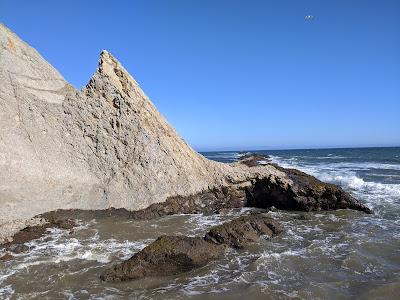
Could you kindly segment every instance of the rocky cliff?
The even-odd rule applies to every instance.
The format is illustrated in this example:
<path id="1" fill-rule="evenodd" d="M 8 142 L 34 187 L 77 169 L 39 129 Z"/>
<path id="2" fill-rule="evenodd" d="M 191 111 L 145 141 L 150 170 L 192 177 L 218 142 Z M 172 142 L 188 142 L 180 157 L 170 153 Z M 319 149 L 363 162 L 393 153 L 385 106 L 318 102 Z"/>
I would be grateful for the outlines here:
<path id="1" fill-rule="evenodd" d="M 35 50 L 20 39 L 5 26 L 0 24 L 0 223 L 0 240 L 8 237 L 14 232 L 28 225 L 40 222 L 31 218 L 42 213 L 59 209 L 90 209 L 125 208 L 129 210 L 140 210 L 175 197 L 188 198 L 234 186 L 244 200 L 256 193 L 258 198 L 266 197 L 265 192 L 272 195 L 285 194 L 285 202 L 296 199 L 294 194 L 286 195 L 286 191 L 299 186 L 285 170 L 271 165 L 250 167 L 244 164 L 225 164 L 209 161 L 193 150 L 164 119 L 131 76 L 113 56 L 105 50 L 101 53 L 97 70 L 84 89 L 79 91 L 73 87 Z M 312 209 L 319 209 L 319 198 L 325 195 L 324 188 L 318 193 L 304 193 L 302 201 L 314 201 Z M 339 197 L 336 202 L 351 203 L 339 206 L 325 205 L 329 209 L 350 207 L 361 204 L 352 198 L 345 201 Z M 253 194 L 253 183 L 266 181 L 268 188 L 258 186 Z M 279 184 L 279 194 L 275 189 Z"/>

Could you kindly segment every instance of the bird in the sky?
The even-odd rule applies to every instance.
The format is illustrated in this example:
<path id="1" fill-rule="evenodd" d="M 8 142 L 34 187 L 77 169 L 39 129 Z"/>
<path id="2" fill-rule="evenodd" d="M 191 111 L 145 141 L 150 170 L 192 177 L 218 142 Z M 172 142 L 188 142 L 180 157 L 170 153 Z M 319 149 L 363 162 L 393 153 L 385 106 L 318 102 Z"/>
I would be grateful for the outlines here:
<path id="1" fill-rule="evenodd" d="M 305 18 L 305 20 L 309 21 L 314 19 L 314 16 L 312 15 L 306 15 Z"/>

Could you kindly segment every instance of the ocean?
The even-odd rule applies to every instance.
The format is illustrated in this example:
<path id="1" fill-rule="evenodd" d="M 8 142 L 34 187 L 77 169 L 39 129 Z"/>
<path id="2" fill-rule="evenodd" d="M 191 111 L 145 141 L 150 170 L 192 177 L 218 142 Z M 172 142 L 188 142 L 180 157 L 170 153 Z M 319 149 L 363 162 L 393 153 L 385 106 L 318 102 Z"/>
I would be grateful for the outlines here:
<path id="1" fill-rule="evenodd" d="M 230 299 L 331 299 L 398 299 L 400 294 L 400 148 L 375 148 L 251 151 L 270 156 L 273 162 L 285 167 L 299 169 L 327 182 L 338 184 L 373 209 L 375 214 L 369 215 L 357 211 L 343 210 L 324 212 L 300 212 L 276 210 L 268 213 L 283 224 L 285 230 L 283 234 L 268 241 L 264 240 L 248 249 L 240 250 L 229 250 L 223 258 L 209 264 L 205 267 L 177 276 L 120 283 L 103 283 L 97 277 L 105 267 L 129 257 L 162 234 L 179 234 L 196 235 L 203 234 L 212 226 L 234 218 L 249 209 L 234 210 L 218 215 L 177 215 L 149 221 L 121 221 L 109 219 L 100 220 L 82 219 L 78 228 L 71 234 L 64 230 L 54 229 L 47 235 L 30 243 L 31 252 L 18 254 L 14 260 L 0 263 L 0 299 L 41 299 L 45 298 L 58 299 Z M 244 151 L 204 152 L 207 158 L 226 163 L 234 162 Z"/>

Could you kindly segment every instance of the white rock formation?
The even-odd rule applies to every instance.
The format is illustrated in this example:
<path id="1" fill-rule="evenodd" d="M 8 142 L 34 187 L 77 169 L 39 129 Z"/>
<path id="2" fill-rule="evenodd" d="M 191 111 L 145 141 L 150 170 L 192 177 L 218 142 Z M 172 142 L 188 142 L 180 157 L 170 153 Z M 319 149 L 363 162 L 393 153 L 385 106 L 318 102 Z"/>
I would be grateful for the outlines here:
<path id="1" fill-rule="evenodd" d="M 143 208 L 153 203 L 165 201 L 169 196 L 194 194 L 215 187 L 243 181 L 261 174 L 275 174 L 285 178 L 283 173 L 271 166 L 250 169 L 242 165 L 228 165 L 210 161 L 191 149 L 159 113 L 135 81 L 116 59 L 104 50 L 101 54 L 98 69 L 82 92 L 76 90 L 35 50 L 21 40 L 5 26 L 0 25 L 0 240 L 26 225 L 27 220 L 41 213 L 61 208 L 102 209 L 111 207 L 133 209 Z"/>

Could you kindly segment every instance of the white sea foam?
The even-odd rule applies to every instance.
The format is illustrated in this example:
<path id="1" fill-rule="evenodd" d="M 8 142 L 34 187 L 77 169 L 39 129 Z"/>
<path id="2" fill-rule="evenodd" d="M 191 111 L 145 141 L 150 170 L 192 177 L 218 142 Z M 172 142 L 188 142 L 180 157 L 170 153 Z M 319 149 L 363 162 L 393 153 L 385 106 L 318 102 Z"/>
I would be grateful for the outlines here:
<path id="1" fill-rule="evenodd" d="M 264 165 L 269 164 L 269 161 L 264 160 L 260 160 L 256 162 L 259 163 L 257 164 Z"/>
<path id="2" fill-rule="evenodd" d="M 214 226 L 219 225 L 224 222 L 228 218 L 238 216 L 245 213 L 252 208 L 242 208 L 239 210 L 230 210 L 225 214 L 214 214 L 210 215 L 196 214 L 189 215 L 189 218 L 184 222 L 190 226 L 196 224 L 195 228 L 191 232 L 191 234 L 196 235 Z"/>
<path id="3" fill-rule="evenodd" d="M 316 167 L 319 169 L 327 169 L 336 170 L 341 169 L 362 170 L 380 169 L 385 170 L 400 170 L 400 164 L 387 163 L 367 162 L 327 162 L 323 163 L 319 163 Z M 300 157 L 294 156 L 290 158 L 283 158 L 279 156 L 270 155 L 271 160 L 276 163 L 284 167 L 296 167 L 300 168 L 305 166 L 298 163 Z M 318 159 L 322 159 L 325 157 L 315 157 Z M 328 159 L 335 158 L 333 156 Z M 340 156 L 335 157 L 340 158 Z"/>
<path id="4" fill-rule="evenodd" d="M 337 184 L 345 188 L 359 192 L 361 194 L 373 194 L 376 196 L 388 197 L 387 201 L 391 201 L 395 198 L 400 198 L 400 184 L 384 183 L 366 181 L 363 179 L 355 175 L 355 171 L 359 170 L 382 169 L 400 170 L 400 165 L 390 164 L 368 163 L 327 163 L 315 165 L 303 165 L 295 163 L 289 159 L 283 159 L 278 156 L 271 156 L 272 161 L 284 167 L 291 168 L 296 168 L 312 175 L 323 181 Z"/>
<path id="5" fill-rule="evenodd" d="M 93 234 L 86 238 L 79 239 L 69 237 L 69 232 L 65 230 L 55 229 L 51 229 L 48 235 L 26 244 L 31 248 L 28 253 L 15 254 L 16 261 L 8 269 L 1 270 L 0 277 L 1 287 L 7 278 L 21 271 L 36 266 L 46 264 L 57 264 L 61 262 L 65 262 L 75 260 L 79 260 L 96 261 L 103 264 L 108 263 L 116 256 L 122 259 L 127 259 L 153 241 L 152 239 L 136 241 L 121 241 L 114 239 L 100 240 L 97 230 L 92 230 Z M 9 292 L 9 288 L 6 289 L 2 287 L 0 291 L 0 298 Z M 74 231 L 78 231 L 83 228 L 87 230 L 87 226 L 81 226 Z"/>
<path id="6" fill-rule="evenodd" d="M 400 170 L 400 165 L 398 164 L 377 163 L 367 162 L 338 162 L 334 163 L 330 163 L 326 165 L 334 169 L 343 168 L 355 170 L 369 170 L 373 169 L 392 170 Z"/>
<path id="7" fill-rule="evenodd" d="M 366 182 L 361 178 L 354 175 L 339 175 L 323 173 L 318 176 L 321 180 L 337 184 L 364 193 L 371 193 L 375 195 L 383 195 L 388 196 L 392 198 L 396 198 L 400 197 L 400 184 L 394 184 L 371 182 Z"/>
<path id="8" fill-rule="evenodd" d="M 223 216 L 221 215 L 210 215 L 208 216 L 200 214 L 193 214 L 184 222 L 187 223 L 190 227 L 193 223 L 197 225 L 191 230 L 191 234 L 196 235 L 203 232 L 204 231 L 213 226 L 220 225 L 223 221 Z"/>
<path id="9" fill-rule="evenodd" d="M 215 288 L 218 284 L 222 278 L 218 274 L 217 270 L 212 270 L 210 273 L 202 276 L 195 276 L 190 279 L 182 288 L 182 292 L 187 296 L 192 296 L 204 294 L 204 290 L 206 289 L 208 293 L 219 293 L 227 291 L 228 289 L 224 287 L 219 288 Z"/>
<path id="10" fill-rule="evenodd" d="M 257 266 L 257 270 L 261 270 L 265 268 L 271 261 L 271 260 L 280 261 L 286 257 L 295 256 L 300 256 L 304 255 L 305 251 L 305 249 L 293 250 L 295 249 L 290 249 L 280 252 L 275 252 L 267 251 L 263 252 L 257 261 L 258 262 Z"/>
<path id="11" fill-rule="evenodd" d="M 6 300 L 11 299 L 11 297 L 15 292 L 15 291 L 12 286 L 13 285 L 8 285 L 4 286 L 0 286 L 0 298 Z"/>

